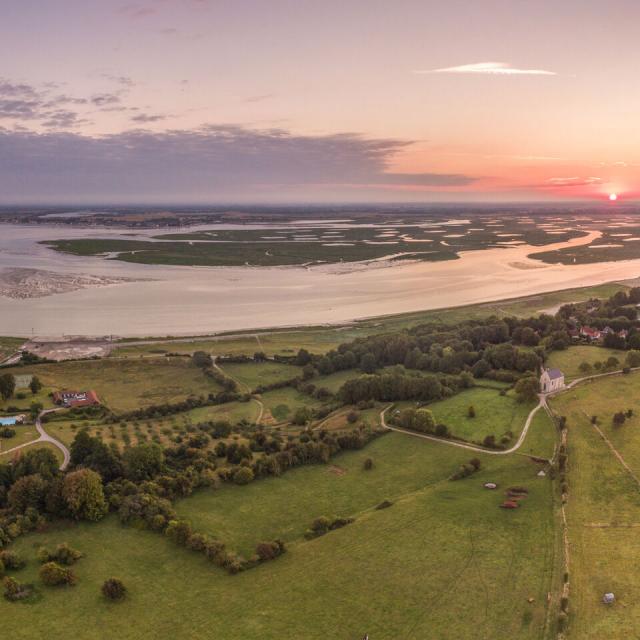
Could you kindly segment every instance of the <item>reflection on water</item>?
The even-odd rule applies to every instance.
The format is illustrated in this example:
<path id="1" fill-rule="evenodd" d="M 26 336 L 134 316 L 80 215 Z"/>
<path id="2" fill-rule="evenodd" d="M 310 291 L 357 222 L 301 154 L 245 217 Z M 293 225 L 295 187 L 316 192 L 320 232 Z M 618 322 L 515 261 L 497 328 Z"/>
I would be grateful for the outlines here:
<path id="1" fill-rule="evenodd" d="M 181 267 L 141 265 L 61 254 L 37 244 L 38 240 L 89 236 L 106 237 L 122 236 L 123 231 L 35 226 L 0 225 L 0 267 L 27 267 L 69 273 L 148 278 L 153 280 L 83 290 L 42 298 L 23 300 L 0 299 L 0 333 L 6 335 L 110 334 L 137 335 L 193 334 L 225 330 L 338 322 L 359 318 L 487 301 L 640 276 L 640 260 L 570 266 L 545 264 L 527 259 L 527 253 L 589 243 L 601 235 L 597 230 L 584 237 L 544 247 L 524 245 L 462 253 L 459 260 L 440 262 L 401 262 L 390 267 L 379 262 L 368 267 L 361 265 L 330 265 L 307 268 Z M 158 229 L 134 232 L 144 236 L 158 234 Z"/>

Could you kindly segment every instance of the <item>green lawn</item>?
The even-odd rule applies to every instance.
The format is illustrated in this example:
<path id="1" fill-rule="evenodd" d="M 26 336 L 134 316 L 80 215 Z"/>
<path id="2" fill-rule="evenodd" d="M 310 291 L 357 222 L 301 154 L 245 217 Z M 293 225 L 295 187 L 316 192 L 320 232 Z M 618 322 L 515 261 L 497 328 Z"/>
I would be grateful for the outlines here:
<path id="1" fill-rule="evenodd" d="M 519 456 L 502 457 L 482 455 L 484 469 L 470 479 L 452 482 L 445 479 L 466 455 L 446 445 L 389 433 L 363 451 L 344 454 L 333 462 L 346 472 L 339 475 L 325 466 L 308 467 L 242 488 L 226 487 L 218 492 L 202 492 L 178 505 L 180 512 L 193 514 L 194 523 L 246 546 L 261 537 L 282 534 L 292 541 L 284 558 L 231 578 L 198 555 L 176 547 L 158 534 L 119 527 L 113 518 L 95 525 L 82 525 L 21 538 L 13 546 L 31 560 L 29 566 L 15 576 L 36 583 L 35 547 L 66 542 L 86 553 L 77 566 L 79 585 L 66 589 L 42 589 L 42 600 L 31 606 L 0 602 L 4 633 L 13 639 L 73 635 L 91 640 L 108 637 L 136 640 L 161 637 L 247 639 L 310 638 L 384 638 L 474 640 L 478 638 L 525 639 L 542 638 L 553 559 L 552 497 L 550 480 L 536 478 L 531 462 Z M 311 542 L 299 538 L 310 517 L 331 512 L 357 516 L 355 523 Z M 503 485 L 526 484 L 531 492 L 518 511 L 499 510 L 502 494 L 483 490 L 482 483 L 490 479 Z M 116 606 L 106 602 L 98 595 L 101 582 L 112 575 L 120 577 L 130 589 L 130 598 Z M 360 464 L 368 452 L 375 460 L 374 470 L 364 473 Z M 371 508 L 385 497 L 396 501 L 391 508 L 378 511 Z"/>
<path id="2" fill-rule="evenodd" d="M 559 368 L 565 375 L 565 379 L 569 381 L 573 379 L 598 372 L 594 370 L 585 374 L 578 369 L 581 363 L 586 362 L 592 365 L 598 361 L 604 364 L 610 356 L 616 357 L 620 363 L 619 369 L 623 366 L 626 355 L 626 352 L 602 347 L 594 345 L 577 345 L 561 351 L 552 351 L 545 365 L 551 368 Z"/>
<path id="3" fill-rule="evenodd" d="M 303 407 L 313 408 L 322 404 L 317 400 L 290 387 L 272 390 L 264 393 L 260 397 L 268 413 L 265 417 L 265 422 L 268 422 L 268 414 L 271 414 L 274 422 L 281 422 L 290 420 L 298 408 Z"/>
<path id="4" fill-rule="evenodd" d="M 598 640 L 605 637 L 615 640 L 636 637 L 640 622 L 640 579 L 633 560 L 640 552 L 640 540 L 636 529 L 628 526 L 640 524 L 640 491 L 638 485 L 590 423 L 589 416 L 598 415 L 600 428 L 635 474 L 640 477 L 640 441 L 637 436 L 640 419 L 635 415 L 621 427 L 612 427 L 613 412 L 629 408 L 640 414 L 640 374 L 607 378 L 584 384 L 552 400 L 554 409 L 567 417 L 569 445 L 569 481 L 570 497 L 567 509 L 571 550 L 571 603 L 570 638 Z M 609 607 L 601 604 L 602 594 L 608 591 L 615 592 L 616 603 Z M 607 527 L 593 527 L 604 523 Z"/>
<path id="5" fill-rule="evenodd" d="M 488 435 L 495 435 L 497 442 L 505 434 L 511 430 L 515 442 L 523 427 L 527 416 L 533 407 L 533 403 L 518 403 L 512 392 L 505 396 L 501 396 L 498 389 L 491 389 L 476 387 L 462 392 L 451 397 L 428 405 L 434 416 L 436 423 L 446 424 L 454 435 L 469 441 L 481 442 Z M 474 407 L 476 416 L 472 418 L 468 417 L 468 410 L 470 406 Z"/>
<path id="6" fill-rule="evenodd" d="M 16 430 L 16 435 L 11 438 L 0 438 L 0 454 L 5 451 L 14 447 L 19 446 L 25 443 L 38 438 L 39 436 L 37 429 L 32 425 L 17 425 L 11 428 Z"/>
<path id="7" fill-rule="evenodd" d="M 75 361 L 16 368 L 6 370 L 17 374 L 32 373 L 38 376 L 45 386 L 51 389 L 76 389 L 81 390 L 94 389 L 103 403 L 115 411 L 125 411 L 160 403 L 180 401 L 193 394 L 197 395 L 220 391 L 220 386 L 184 358 L 146 358 L 129 360 L 119 359 L 108 359 L 85 361 Z M 8 404 L 14 404 L 13 398 Z"/>
<path id="8" fill-rule="evenodd" d="M 255 362 L 253 363 L 220 363 L 219 365 L 223 372 L 240 383 L 245 389 L 252 390 L 261 385 L 266 385 L 302 376 L 302 368 L 292 365 L 274 362 Z"/>

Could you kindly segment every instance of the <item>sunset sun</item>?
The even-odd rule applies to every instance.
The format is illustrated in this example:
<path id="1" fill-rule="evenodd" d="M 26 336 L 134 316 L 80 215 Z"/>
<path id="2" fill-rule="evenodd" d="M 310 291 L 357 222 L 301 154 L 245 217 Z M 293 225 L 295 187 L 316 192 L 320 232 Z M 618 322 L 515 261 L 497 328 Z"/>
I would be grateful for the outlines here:
<path id="1" fill-rule="evenodd" d="M 611 202 L 615 202 L 618 198 L 618 195 L 615 193 L 610 193 L 608 197 Z"/>

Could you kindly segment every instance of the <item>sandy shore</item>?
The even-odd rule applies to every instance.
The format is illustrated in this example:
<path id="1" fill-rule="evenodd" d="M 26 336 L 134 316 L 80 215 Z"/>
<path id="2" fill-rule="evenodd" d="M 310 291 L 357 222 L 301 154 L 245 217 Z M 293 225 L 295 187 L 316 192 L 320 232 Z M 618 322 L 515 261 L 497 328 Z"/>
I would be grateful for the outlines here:
<path id="1" fill-rule="evenodd" d="M 12 299 L 24 299 L 39 298 L 57 294 L 67 293 L 91 287 L 100 287 L 138 281 L 137 279 L 124 277 L 68 274 L 36 269 L 24 268 L 5 268 L 0 271 L 0 295 Z"/>

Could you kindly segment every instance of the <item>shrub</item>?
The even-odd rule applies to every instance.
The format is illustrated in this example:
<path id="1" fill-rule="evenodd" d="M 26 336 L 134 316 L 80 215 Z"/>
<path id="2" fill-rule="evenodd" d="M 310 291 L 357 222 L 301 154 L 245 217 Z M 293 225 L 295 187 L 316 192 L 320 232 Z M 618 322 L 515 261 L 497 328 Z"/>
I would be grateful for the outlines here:
<path id="1" fill-rule="evenodd" d="M 324 535 L 329 531 L 344 527 L 345 526 L 354 522 L 354 518 L 344 518 L 338 517 L 331 519 L 325 516 L 320 516 L 313 521 L 310 528 L 305 533 L 305 538 L 310 539 Z"/>
<path id="2" fill-rule="evenodd" d="M 102 594 L 107 598 L 114 601 L 121 600 L 125 597 L 127 590 L 125 586 L 121 580 L 117 578 L 110 578 L 104 582 L 101 588 Z"/>
<path id="3" fill-rule="evenodd" d="M 364 470 L 369 470 L 373 469 L 373 460 L 370 458 L 366 458 L 363 465 Z"/>
<path id="4" fill-rule="evenodd" d="M 277 539 L 270 542 L 260 542 L 256 547 L 256 554 L 260 562 L 263 562 L 275 559 L 285 552 L 285 543 L 281 540 Z"/>
<path id="5" fill-rule="evenodd" d="M 566 613 L 568 612 L 569 602 L 569 601 L 568 597 L 564 596 L 561 599 L 560 604 L 561 610 Z"/>
<path id="6" fill-rule="evenodd" d="M 7 550 L 2 550 L 4 551 L 0 551 L 0 561 L 6 570 L 17 570 L 22 569 L 26 565 L 26 561 L 19 556 L 15 553 Z"/>
<path id="7" fill-rule="evenodd" d="M 240 467 L 233 475 L 233 480 L 236 484 L 241 485 L 245 485 L 251 482 L 254 478 L 254 474 L 250 467 Z"/>
<path id="8" fill-rule="evenodd" d="M 47 562 L 40 569 L 40 577 L 44 584 L 48 586 L 73 585 L 76 583 L 77 579 L 74 573 L 69 569 L 65 568 L 54 562 Z"/>
<path id="9" fill-rule="evenodd" d="M 64 565 L 70 566 L 74 564 L 78 560 L 82 557 L 82 553 L 70 547 L 65 543 L 61 543 L 63 544 L 58 545 L 55 552 L 54 557 L 57 561 Z"/>
<path id="10" fill-rule="evenodd" d="M 347 421 L 351 424 L 352 424 L 356 423 L 359 417 L 359 413 L 354 410 L 350 410 L 352 411 L 349 411 L 346 417 Z"/>
<path id="11" fill-rule="evenodd" d="M 476 417 L 476 413 L 475 409 L 473 405 L 470 405 L 468 408 L 467 413 L 467 417 L 472 418 Z"/>
<path id="12" fill-rule="evenodd" d="M 614 414 L 612 421 L 614 426 L 619 426 L 623 425 L 626 419 L 626 416 L 624 412 L 620 411 Z"/>
<path id="13" fill-rule="evenodd" d="M 392 506 L 393 504 L 394 503 L 388 500 L 384 500 L 384 501 L 378 504 L 375 508 L 376 510 L 380 510 L 388 508 Z"/>
<path id="14" fill-rule="evenodd" d="M 13 602 L 14 601 L 22 600 L 28 598 L 33 592 L 33 586 L 28 584 L 22 584 L 11 577 L 5 577 L 3 581 L 5 599 Z"/>
<path id="15" fill-rule="evenodd" d="M 567 625 L 568 617 L 566 613 L 562 612 L 559 613 L 557 623 L 557 628 L 558 632 L 562 632 L 566 629 Z"/>
<path id="16" fill-rule="evenodd" d="M 483 445 L 488 448 L 495 448 L 496 444 L 496 440 L 494 435 L 488 435 L 484 438 L 483 442 Z"/>
<path id="17" fill-rule="evenodd" d="M 166 528 L 165 533 L 172 541 L 181 546 L 186 546 L 193 533 L 189 522 L 182 520 L 171 520 Z"/>
<path id="18" fill-rule="evenodd" d="M 441 424 L 436 425 L 435 430 L 435 434 L 436 436 L 445 438 L 449 436 L 449 432 L 448 427 L 444 424 L 439 423 Z"/>

